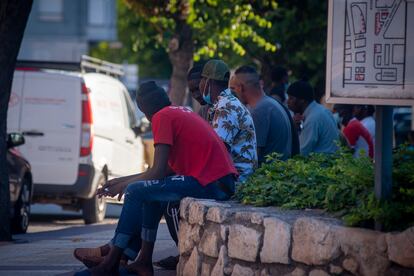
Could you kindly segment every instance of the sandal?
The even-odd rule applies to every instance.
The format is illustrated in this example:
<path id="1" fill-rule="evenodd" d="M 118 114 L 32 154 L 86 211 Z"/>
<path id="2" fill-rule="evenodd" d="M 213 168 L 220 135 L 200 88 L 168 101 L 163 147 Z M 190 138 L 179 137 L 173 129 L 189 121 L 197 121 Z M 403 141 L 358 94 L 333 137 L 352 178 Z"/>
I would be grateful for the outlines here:
<path id="1" fill-rule="evenodd" d="M 161 260 L 157 262 L 152 263 L 156 266 L 163 268 L 167 270 L 176 270 L 177 265 L 179 261 L 179 255 L 175 256 L 170 256 Z"/>
<path id="2" fill-rule="evenodd" d="M 105 245 L 97 248 L 77 248 L 75 249 L 73 254 L 76 259 L 83 263 L 89 268 L 93 267 L 97 265 L 103 261 L 104 257 L 108 252 L 109 246 Z"/>

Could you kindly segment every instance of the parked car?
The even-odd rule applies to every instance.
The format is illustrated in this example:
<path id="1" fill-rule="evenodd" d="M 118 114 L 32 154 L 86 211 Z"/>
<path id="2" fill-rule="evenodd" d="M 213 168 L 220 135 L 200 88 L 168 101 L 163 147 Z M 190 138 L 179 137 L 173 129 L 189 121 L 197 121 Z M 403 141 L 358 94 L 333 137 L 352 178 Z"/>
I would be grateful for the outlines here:
<path id="1" fill-rule="evenodd" d="M 29 163 L 15 147 L 24 144 L 25 141 L 23 136 L 18 133 L 8 134 L 7 141 L 8 152 L 7 153 L 7 162 L 9 177 L 11 212 L 11 224 L 12 232 L 16 234 L 22 233 L 26 233 L 29 225 L 30 209 L 33 191 L 31 168 Z"/>
<path id="2" fill-rule="evenodd" d="M 106 208 L 106 200 L 96 196 L 96 189 L 110 179 L 116 177 L 142 172 L 145 168 L 143 144 L 140 135 L 140 121 L 135 114 L 139 114 L 135 102 L 131 100 L 126 88 L 117 78 L 120 74 L 121 66 L 86 57 L 80 64 L 48 62 L 19 62 L 14 75 L 11 98 L 9 105 L 8 122 L 9 131 L 23 132 L 27 143 L 21 147 L 21 151 L 31 164 L 33 172 L 33 182 L 35 187 L 34 202 L 45 203 L 54 203 L 70 210 L 82 210 L 85 223 L 94 223 L 104 220 Z"/>
<path id="3" fill-rule="evenodd" d="M 410 133 L 413 132 L 412 116 L 412 108 L 410 107 L 395 107 L 394 110 L 394 125 L 395 145 L 397 146 L 404 143 L 408 142 Z"/>

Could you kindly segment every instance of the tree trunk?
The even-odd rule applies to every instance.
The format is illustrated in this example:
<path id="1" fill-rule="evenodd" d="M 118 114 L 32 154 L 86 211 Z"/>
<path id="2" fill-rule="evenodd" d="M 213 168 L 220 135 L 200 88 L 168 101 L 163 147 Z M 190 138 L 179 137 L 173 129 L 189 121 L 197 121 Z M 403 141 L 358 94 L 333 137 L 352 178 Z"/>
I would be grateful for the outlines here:
<path id="1" fill-rule="evenodd" d="M 11 240 L 10 223 L 10 196 L 6 155 L 7 147 L 6 143 L 7 131 L 7 114 L 12 82 L 16 60 L 32 5 L 33 0 L 1 0 L 0 7 L 0 66 L 1 70 L 0 77 L 0 222 L 0 241 Z"/>
<path id="2" fill-rule="evenodd" d="M 186 79 L 188 70 L 189 70 L 192 64 L 193 58 L 193 52 L 194 50 L 192 38 L 192 30 L 190 26 L 183 21 L 177 22 L 177 26 L 175 34 L 171 40 L 169 44 L 169 58 L 172 65 L 172 73 L 170 81 L 170 98 L 173 104 L 178 105 L 183 105 L 186 98 L 186 93 L 187 83 Z"/>

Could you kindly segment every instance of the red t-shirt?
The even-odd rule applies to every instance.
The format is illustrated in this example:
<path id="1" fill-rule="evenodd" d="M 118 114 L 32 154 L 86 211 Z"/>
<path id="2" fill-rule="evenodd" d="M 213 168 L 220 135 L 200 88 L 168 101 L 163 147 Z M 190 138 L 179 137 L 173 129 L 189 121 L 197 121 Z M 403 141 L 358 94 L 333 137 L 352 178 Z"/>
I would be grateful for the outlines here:
<path id="1" fill-rule="evenodd" d="M 368 154 L 372 159 L 374 154 L 372 138 L 369 132 L 368 131 L 357 119 L 353 118 L 347 125 L 343 130 L 344 135 L 346 138 L 351 147 L 355 147 L 359 138 L 361 137 L 365 140 L 368 145 Z"/>
<path id="2" fill-rule="evenodd" d="M 152 128 L 154 139 L 154 144 L 166 144 L 171 146 L 168 163 L 175 173 L 179 175 L 191 176 L 197 179 L 200 184 L 204 186 L 228 174 L 238 174 L 233 164 L 224 144 L 208 123 L 195 113 L 183 107 L 170 106 L 164 108 L 152 116 Z"/>

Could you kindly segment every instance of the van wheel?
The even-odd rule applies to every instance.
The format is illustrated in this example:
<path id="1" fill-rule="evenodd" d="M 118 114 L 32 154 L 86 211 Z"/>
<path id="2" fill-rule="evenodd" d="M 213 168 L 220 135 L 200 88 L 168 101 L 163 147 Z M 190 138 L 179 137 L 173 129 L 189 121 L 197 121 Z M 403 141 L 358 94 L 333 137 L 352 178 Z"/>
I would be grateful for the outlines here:
<path id="1" fill-rule="evenodd" d="M 82 209 L 83 217 L 85 224 L 89 224 L 96 223 L 103 221 L 105 217 L 106 210 L 107 204 L 106 206 L 106 201 L 104 197 L 99 198 L 98 196 L 94 196 L 93 198 L 83 200 L 82 203 Z M 98 187 L 101 187 L 105 182 L 105 178 L 101 177 L 98 184 Z"/>
<path id="2" fill-rule="evenodd" d="M 26 233 L 29 225 L 30 207 L 31 201 L 30 180 L 25 177 L 22 181 L 22 185 L 20 193 L 18 200 L 15 205 L 14 210 L 14 215 L 11 222 L 11 226 L 13 234 L 19 234 Z"/>

